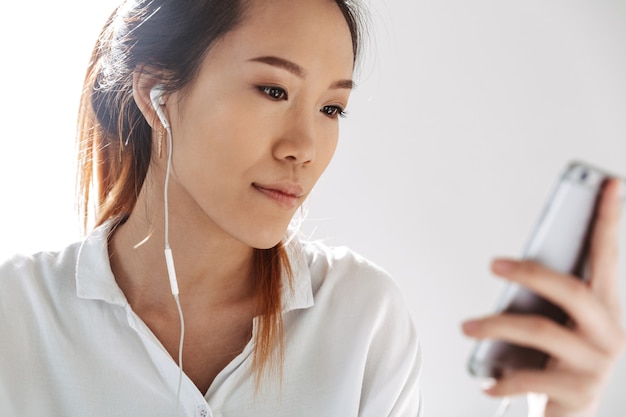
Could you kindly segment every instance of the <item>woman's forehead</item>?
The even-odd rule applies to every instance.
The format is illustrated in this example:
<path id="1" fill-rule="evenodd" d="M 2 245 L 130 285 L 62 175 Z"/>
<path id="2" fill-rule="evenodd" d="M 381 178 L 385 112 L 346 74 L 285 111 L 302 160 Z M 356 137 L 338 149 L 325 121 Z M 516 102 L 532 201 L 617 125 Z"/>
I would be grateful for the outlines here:
<path id="1" fill-rule="evenodd" d="M 272 55 L 278 53 L 284 53 L 296 60 L 299 55 L 306 61 L 307 56 L 313 56 L 317 59 L 337 63 L 348 63 L 351 70 L 354 59 L 353 43 L 350 28 L 342 12 L 334 0 L 250 0 L 247 4 L 241 23 L 223 38 L 225 42 L 235 44 L 242 54 L 251 54 Z"/>
<path id="2" fill-rule="evenodd" d="M 337 3 L 333 0 L 250 0 L 246 5 L 239 28 L 247 29 L 251 31 L 260 30 L 260 35 L 275 36 L 289 38 L 307 33 L 318 36 L 323 31 L 332 31 L 337 36 L 347 36 L 351 41 L 351 35 L 348 23 Z"/>

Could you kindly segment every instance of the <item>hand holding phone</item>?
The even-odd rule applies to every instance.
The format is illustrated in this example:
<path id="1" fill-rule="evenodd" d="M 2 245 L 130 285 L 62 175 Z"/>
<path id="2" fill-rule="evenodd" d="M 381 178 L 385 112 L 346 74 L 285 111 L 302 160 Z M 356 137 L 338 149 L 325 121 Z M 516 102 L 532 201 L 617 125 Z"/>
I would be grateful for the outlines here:
<path id="1" fill-rule="evenodd" d="M 623 197 L 617 197 L 618 181 L 608 179 L 609 175 L 585 164 L 574 163 L 565 170 L 528 244 L 524 260 L 496 265 L 494 272 L 512 282 L 503 295 L 495 315 L 474 321 L 463 329 L 469 336 L 480 339 L 473 351 L 469 363 L 470 372 L 476 376 L 497 378 L 496 384 L 485 392 L 495 396 L 519 395 L 528 392 L 544 392 L 549 398 L 547 415 L 591 415 L 613 366 L 626 344 L 626 336 L 622 328 L 617 287 L 617 230 Z M 544 369 L 549 355 L 553 358 L 549 367 Z"/>

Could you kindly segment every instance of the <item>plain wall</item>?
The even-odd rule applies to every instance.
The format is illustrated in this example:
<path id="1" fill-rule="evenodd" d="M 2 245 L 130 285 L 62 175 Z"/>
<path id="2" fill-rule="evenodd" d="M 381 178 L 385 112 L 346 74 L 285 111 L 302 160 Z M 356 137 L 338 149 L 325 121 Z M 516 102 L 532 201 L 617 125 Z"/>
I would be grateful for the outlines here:
<path id="1" fill-rule="evenodd" d="M 490 312 L 503 285 L 488 272 L 488 264 L 495 255 L 518 256 L 559 173 L 570 159 L 581 159 L 626 177 L 626 2 L 615 0 L 568 0 L 515 2 L 450 0 L 411 1 L 399 0 L 368 0 L 372 22 L 368 57 L 356 77 L 359 84 L 348 107 L 349 118 L 341 122 L 341 140 L 334 160 L 307 204 L 309 213 L 303 231 L 332 244 L 350 246 L 391 272 L 403 288 L 422 341 L 424 357 L 422 388 L 428 416 L 491 416 L 497 404 L 480 393 L 479 383 L 468 376 L 465 365 L 472 343 L 460 334 L 461 320 Z M 79 1 L 11 3 L 2 10 L 5 21 L 18 23 L 0 26 L 2 92 L 0 171 L 2 202 L 0 256 L 15 252 L 60 247 L 79 234 L 73 206 L 73 165 L 75 116 L 85 65 L 100 27 L 116 2 L 109 0 L 100 2 Z M 602 416 L 617 416 L 625 403 L 621 389 L 626 383 L 626 360 L 620 362 L 603 401 Z M 522 404 L 515 406 L 510 416 L 523 415 Z M 626 243 L 620 251 L 626 264 Z M 626 267 L 619 277 L 624 285 Z M 621 230 L 626 242 L 626 227 Z"/>

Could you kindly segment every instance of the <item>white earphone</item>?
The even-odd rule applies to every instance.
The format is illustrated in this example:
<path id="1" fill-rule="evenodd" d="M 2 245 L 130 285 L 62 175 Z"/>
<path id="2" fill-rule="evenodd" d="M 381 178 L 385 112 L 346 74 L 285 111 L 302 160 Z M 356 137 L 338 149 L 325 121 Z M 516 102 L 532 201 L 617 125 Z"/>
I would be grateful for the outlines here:
<path id="1" fill-rule="evenodd" d="M 162 85 L 155 85 L 150 91 L 150 95 L 151 103 L 159 118 L 161 122 L 166 129 L 169 129 L 170 125 L 161 106 L 163 106 L 165 103 L 163 99 L 164 90 Z"/>
<path id="2" fill-rule="evenodd" d="M 170 125 L 162 107 L 165 103 L 163 99 L 164 89 L 162 85 L 158 84 L 151 88 L 150 93 L 150 97 L 151 103 L 160 121 L 167 132 L 168 138 L 168 161 L 165 181 L 164 196 L 165 208 L 164 206 L 165 218 L 165 256 L 172 293 L 173 295 L 177 296 L 179 292 L 175 270 L 172 252 L 169 245 L 169 225 L 168 188 L 171 165 L 172 145 L 172 141 Z"/>
<path id="3" fill-rule="evenodd" d="M 168 188 L 172 162 L 172 149 L 173 145 L 171 127 L 162 107 L 166 104 L 163 99 L 164 89 L 162 85 L 156 85 L 151 88 L 149 95 L 151 103 L 160 121 L 167 132 L 168 157 L 164 185 L 164 233 L 165 247 L 164 251 L 168 275 L 171 287 L 171 291 L 176 303 L 180 320 L 180 336 L 178 357 L 179 373 L 178 385 L 176 397 L 176 415 L 180 416 L 180 399 L 183 370 L 182 353 L 185 327 L 183 314 L 179 298 L 179 291 L 172 252 L 169 243 L 169 217 Z"/>

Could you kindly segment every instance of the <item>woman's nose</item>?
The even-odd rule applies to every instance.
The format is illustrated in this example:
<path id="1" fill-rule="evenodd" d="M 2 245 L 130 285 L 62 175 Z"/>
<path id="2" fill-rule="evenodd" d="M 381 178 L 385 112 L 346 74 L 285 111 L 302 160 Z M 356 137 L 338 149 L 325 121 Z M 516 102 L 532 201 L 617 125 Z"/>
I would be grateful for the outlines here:
<path id="1" fill-rule="evenodd" d="M 274 156 L 280 160 L 285 160 L 297 165 L 310 165 L 315 161 L 316 151 L 316 135 L 312 116 L 299 115 L 291 117 L 287 127 L 279 138 L 274 147 Z"/>

